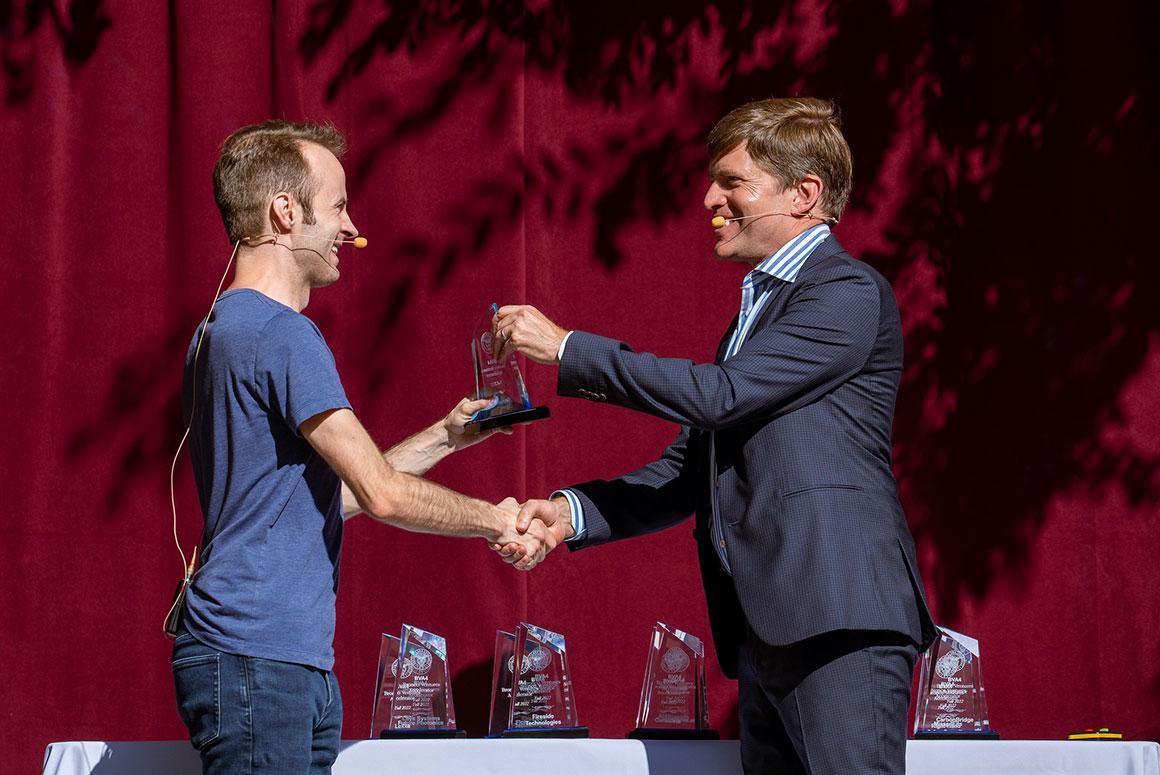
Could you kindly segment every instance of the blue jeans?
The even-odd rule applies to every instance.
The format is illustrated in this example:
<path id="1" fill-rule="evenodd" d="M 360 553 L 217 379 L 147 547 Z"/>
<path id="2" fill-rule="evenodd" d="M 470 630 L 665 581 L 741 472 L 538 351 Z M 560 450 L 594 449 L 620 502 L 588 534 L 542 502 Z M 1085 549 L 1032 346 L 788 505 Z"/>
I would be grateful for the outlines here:
<path id="1" fill-rule="evenodd" d="M 342 703 L 334 673 L 296 664 L 221 652 L 205 645 L 183 630 L 178 636 L 173 647 L 172 665 L 179 713 L 189 731 L 191 743 L 199 751 L 205 775 L 251 775 L 255 773 L 329 773 L 338 753 L 342 722 Z"/>

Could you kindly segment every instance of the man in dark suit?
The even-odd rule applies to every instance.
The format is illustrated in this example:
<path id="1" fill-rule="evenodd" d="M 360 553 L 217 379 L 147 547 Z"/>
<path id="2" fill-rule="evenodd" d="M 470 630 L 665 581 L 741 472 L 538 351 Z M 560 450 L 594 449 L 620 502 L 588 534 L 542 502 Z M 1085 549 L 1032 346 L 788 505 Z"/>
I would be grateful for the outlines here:
<path id="1" fill-rule="evenodd" d="M 717 256 L 753 265 L 742 287 L 742 305 L 710 365 L 634 352 L 623 342 L 584 332 L 563 330 L 532 306 L 504 306 L 492 322 L 501 357 L 517 350 L 542 363 L 559 364 L 558 393 L 616 404 L 677 422 L 682 430 L 658 460 L 616 480 L 582 483 L 526 504 L 521 519 L 542 518 L 575 550 L 676 525 L 695 511 L 697 540 L 713 632 L 724 673 L 738 677 L 742 756 L 746 773 L 904 773 L 905 728 L 914 662 L 934 633 L 891 465 L 891 426 L 904 353 L 899 315 L 891 287 L 876 271 L 850 256 L 830 232 L 849 198 L 852 162 L 832 104 L 817 99 L 773 99 L 743 105 L 722 118 L 709 135 L 710 184 L 703 203 L 714 214 Z"/>

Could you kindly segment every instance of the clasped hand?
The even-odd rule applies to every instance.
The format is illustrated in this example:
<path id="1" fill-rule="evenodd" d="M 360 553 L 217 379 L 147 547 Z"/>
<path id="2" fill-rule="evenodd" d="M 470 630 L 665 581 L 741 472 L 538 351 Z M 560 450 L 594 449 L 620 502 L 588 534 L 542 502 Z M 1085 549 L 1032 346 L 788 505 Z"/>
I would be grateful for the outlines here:
<path id="1" fill-rule="evenodd" d="M 528 501 L 521 507 L 515 499 L 508 497 L 497 506 L 510 518 L 503 533 L 492 545 L 492 549 L 518 570 L 531 570 L 562 542 L 575 534 L 571 521 L 571 514 L 564 499 L 550 500 L 533 499 Z"/>

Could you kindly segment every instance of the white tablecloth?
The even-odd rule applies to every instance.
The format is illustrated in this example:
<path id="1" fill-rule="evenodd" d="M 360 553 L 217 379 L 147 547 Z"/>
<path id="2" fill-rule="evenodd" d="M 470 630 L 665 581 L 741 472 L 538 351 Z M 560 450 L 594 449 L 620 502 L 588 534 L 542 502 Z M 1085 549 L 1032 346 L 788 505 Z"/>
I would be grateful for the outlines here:
<path id="1" fill-rule="evenodd" d="M 411 775 L 440 775 L 451 773 L 509 774 L 515 771 L 535 773 L 547 771 L 554 775 L 672 775 L 718 773 L 725 775 L 741 773 L 737 741 L 701 742 L 591 739 L 587 740 L 447 740 L 345 741 L 334 768 L 334 775 L 383 775 L 396 772 Z M 907 749 L 907 775 L 1160 775 L 1160 744 L 1152 742 L 1070 741 L 909 741 Z M 48 745 L 43 775 L 199 775 L 199 757 L 187 742 L 177 742 L 61 742 Z"/>

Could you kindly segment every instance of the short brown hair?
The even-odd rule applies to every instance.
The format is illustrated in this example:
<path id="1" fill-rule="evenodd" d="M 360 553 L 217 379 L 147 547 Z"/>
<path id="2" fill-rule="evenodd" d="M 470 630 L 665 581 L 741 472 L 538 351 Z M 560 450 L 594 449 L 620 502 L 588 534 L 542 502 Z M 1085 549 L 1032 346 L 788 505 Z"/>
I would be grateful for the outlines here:
<path id="1" fill-rule="evenodd" d="M 234 242 L 248 236 L 255 236 L 267 231 L 267 205 L 270 197 L 281 191 L 289 192 L 302 207 L 305 223 L 315 223 L 312 205 L 315 189 L 315 182 L 302 152 L 302 143 L 307 142 L 318 144 L 340 158 L 346 152 L 346 143 L 342 133 L 330 124 L 270 120 L 236 130 L 225 141 L 213 173 L 214 195 L 230 241 Z"/>
<path id="2" fill-rule="evenodd" d="M 826 100 L 803 98 L 779 98 L 750 102 L 733 110 L 717 122 L 707 138 L 711 164 L 745 142 L 747 153 L 765 170 L 779 179 L 785 187 L 795 184 L 810 173 L 818 176 L 824 185 L 819 205 L 834 224 L 838 221 L 848 201 L 852 185 L 852 159 L 849 147 L 840 130 L 840 120 L 836 104 Z"/>

